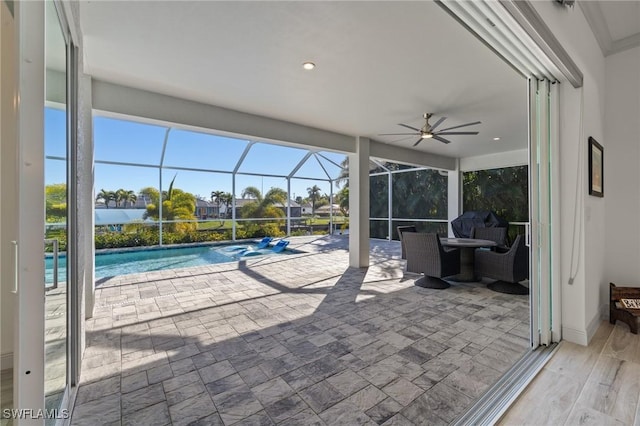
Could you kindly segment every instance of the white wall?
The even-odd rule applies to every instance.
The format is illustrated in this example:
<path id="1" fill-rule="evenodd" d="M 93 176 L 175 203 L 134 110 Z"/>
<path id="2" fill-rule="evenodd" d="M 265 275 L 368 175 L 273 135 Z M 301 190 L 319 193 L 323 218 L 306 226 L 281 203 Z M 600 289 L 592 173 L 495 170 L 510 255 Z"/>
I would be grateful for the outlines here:
<path id="1" fill-rule="evenodd" d="M 492 169 L 528 165 L 529 159 L 528 148 L 522 149 L 478 156 L 460 158 L 460 171 L 462 172 Z M 524 145 L 526 145 L 528 141 L 524 140 Z"/>
<path id="2" fill-rule="evenodd" d="M 568 8 L 551 1 L 531 3 L 584 74 L 584 84 L 582 89 L 575 89 L 568 83 L 562 83 L 560 91 L 560 197 L 561 201 L 560 212 L 561 219 L 558 231 L 561 235 L 562 328 L 563 339 L 586 345 L 600 323 L 599 308 L 603 302 L 601 289 L 607 284 L 604 271 L 605 245 L 605 209 L 606 195 L 610 187 L 605 178 L 605 199 L 587 196 L 586 150 L 588 137 L 592 136 L 605 147 L 605 170 L 608 163 L 608 143 L 603 136 L 604 122 L 605 60 L 586 20 L 579 7 Z M 581 98 L 584 104 L 581 117 Z M 569 284 L 570 277 L 574 278 L 573 284 Z"/>
<path id="3" fill-rule="evenodd" d="M 606 205 L 605 274 L 606 280 L 621 285 L 640 286 L 640 188 L 638 184 L 640 180 L 640 47 L 606 57 L 605 128 L 605 197 Z M 605 298 L 608 296 L 606 287 L 600 297 Z"/>

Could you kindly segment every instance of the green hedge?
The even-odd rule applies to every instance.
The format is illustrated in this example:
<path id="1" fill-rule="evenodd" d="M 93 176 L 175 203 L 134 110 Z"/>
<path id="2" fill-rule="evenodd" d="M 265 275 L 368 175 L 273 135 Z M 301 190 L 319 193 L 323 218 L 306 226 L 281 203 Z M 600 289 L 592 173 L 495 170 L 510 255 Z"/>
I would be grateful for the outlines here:
<path id="1" fill-rule="evenodd" d="M 108 232 L 95 235 L 95 249 L 148 246 L 159 245 L 159 234 L 157 229 L 140 229 L 132 233 L 128 233 Z M 163 232 L 163 244 L 178 244 L 217 241 L 222 241 L 227 239 L 226 235 L 212 231 L 205 232 L 199 231 L 187 231 L 185 232 Z"/>
<path id="2" fill-rule="evenodd" d="M 159 233 L 157 228 L 138 224 L 125 225 L 123 232 L 116 232 L 108 231 L 95 234 L 95 249 L 151 246 L 159 245 Z M 174 232 L 163 230 L 163 244 L 179 244 L 205 242 L 232 241 L 232 229 L 227 229 L 222 232 L 211 230 L 193 230 L 182 232 Z M 267 236 L 282 237 L 286 235 L 276 223 L 255 225 L 247 229 L 239 227 L 236 230 L 236 239 L 242 239 L 261 238 Z M 57 238 L 59 242 L 59 248 L 61 252 L 66 251 L 67 239 L 66 229 L 57 229 L 47 231 L 46 238 Z M 306 231 L 292 232 L 292 235 L 307 235 Z M 48 244 L 45 248 L 46 252 L 52 252 L 52 245 Z"/>
<path id="3" fill-rule="evenodd" d="M 146 226 L 139 226 L 127 225 L 123 232 L 107 232 L 96 234 L 95 239 L 95 249 L 146 246 L 159 245 L 159 233 L 157 228 L 153 228 Z M 182 232 L 174 232 L 163 230 L 163 244 L 179 244 L 205 242 L 228 241 L 232 239 L 232 230 L 227 230 L 220 232 L 214 230 L 204 231 L 193 230 Z M 276 224 L 264 224 L 248 231 L 244 229 L 236 229 L 236 239 L 247 239 L 268 236 L 280 237 L 285 235 Z"/>

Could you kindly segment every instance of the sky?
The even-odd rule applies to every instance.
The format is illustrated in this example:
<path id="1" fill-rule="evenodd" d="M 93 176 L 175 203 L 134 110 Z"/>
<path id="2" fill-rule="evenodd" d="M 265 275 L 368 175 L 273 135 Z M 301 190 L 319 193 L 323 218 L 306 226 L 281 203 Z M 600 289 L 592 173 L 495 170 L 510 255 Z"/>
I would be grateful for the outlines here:
<path id="1" fill-rule="evenodd" d="M 167 131 L 165 127 L 99 116 L 95 116 L 93 125 L 95 152 L 95 193 L 102 189 L 113 191 L 120 189 L 138 191 L 145 187 L 158 187 L 159 173 L 163 144 Z M 162 173 L 162 185 L 165 190 L 175 176 L 174 187 L 208 199 L 212 191 L 232 192 L 232 175 L 228 173 L 217 173 L 171 169 L 171 166 L 232 172 L 250 141 L 171 128 L 168 137 Z M 265 193 L 272 187 L 287 189 L 286 178 L 253 176 L 239 174 L 243 172 L 262 174 L 288 175 L 306 154 L 307 150 L 255 141 L 239 168 L 236 177 L 236 191 L 238 198 L 245 187 L 254 186 Z M 65 157 L 64 111 L 48 107 L 45 110 L 45 154 L 47 158 L 45 177 L 45 184 L 63 183 L 65 179 L 64 161 L 56 161 L 50 157 Z M 312 155 L 293 176 L 315 178 L 312 180 L 291 178 L 291 198 L 308 196 L 307 188 L 317 185 L 322 193 L 330 194 L 329 182 L 319 179 L 327 177 L 321 166 L 335 179 L 341 170 L 326 159 L 320 158 L 321 165 Z M 339 164 L 343 161 L 345 154 L 322 152 L 324 156 Z M 101 164 L 100 161 L 141 164 L 148 167 L 125 165 Z M 339 189 L 334 184 L 334 194 Z"/>

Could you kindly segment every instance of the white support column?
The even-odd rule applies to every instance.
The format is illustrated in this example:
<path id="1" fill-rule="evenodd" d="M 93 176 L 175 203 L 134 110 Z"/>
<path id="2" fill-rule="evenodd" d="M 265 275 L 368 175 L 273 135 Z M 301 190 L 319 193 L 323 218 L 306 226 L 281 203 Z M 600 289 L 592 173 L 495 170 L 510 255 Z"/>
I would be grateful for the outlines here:
<path id="1" fill-rule="evenodd" d="M 459 166 L 459 159 L 456 159 L 456 165 L 455 170 L 448 171 L 448 233 L 450 238 L 454 236 L 451 224 L 452 220 L 456 219 L 462 212 L 462 178 Z"/>
<path id="2" fill-rule="evenodd" d="M 369 267 L 369 261 L 369 161 L 370 139 L 362 137 L 356 137 L 356 152 L 349 155 L 349 265 L 352 267 Z"/>

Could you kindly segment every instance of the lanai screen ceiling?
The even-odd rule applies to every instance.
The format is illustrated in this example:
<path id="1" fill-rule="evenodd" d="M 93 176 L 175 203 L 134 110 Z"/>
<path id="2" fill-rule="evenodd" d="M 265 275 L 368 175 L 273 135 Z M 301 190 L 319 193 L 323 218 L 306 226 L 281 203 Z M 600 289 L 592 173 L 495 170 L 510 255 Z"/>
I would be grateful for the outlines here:
<path id="1" fill-rule="evenodd" d="M 96 163 L 158 167 L 169 169 L 221 173 L 234 173 L 239 174 L 321 180 L 334 180 L 339 177 L 347 156 L 340 153 L 321 151 L 250 140 L 240 139 L 181 129 L 97 116 L 94 121 L 95 145 L 95 157 Z"/>

